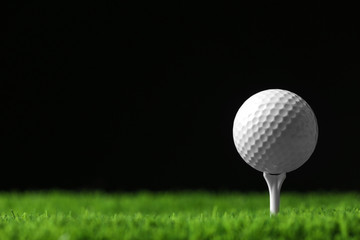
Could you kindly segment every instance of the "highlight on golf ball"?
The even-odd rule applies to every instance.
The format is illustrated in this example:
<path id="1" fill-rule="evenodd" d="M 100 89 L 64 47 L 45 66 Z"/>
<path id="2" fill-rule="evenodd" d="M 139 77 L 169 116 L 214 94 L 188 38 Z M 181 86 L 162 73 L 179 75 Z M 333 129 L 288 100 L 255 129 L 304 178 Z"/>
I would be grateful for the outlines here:
<path id="1" fill-rule="evenodd" d="M 315 115 L 311 108 L 306 101 L 296 94 L 286 90 L 276 89 L 270 89 L 256 93 L 245 101 L 238 111 L 235 117 L 233 127 L 233 138 L 237 150 L 246 163 L 257 170 L 263 172 L 269 188 L 271 205 L 271 212 L 275 213 L 279 211 L 279 192 L 286 173 L 295 170 L 304 164 L 314 152 L 318 137 L 318 127 Z"/>

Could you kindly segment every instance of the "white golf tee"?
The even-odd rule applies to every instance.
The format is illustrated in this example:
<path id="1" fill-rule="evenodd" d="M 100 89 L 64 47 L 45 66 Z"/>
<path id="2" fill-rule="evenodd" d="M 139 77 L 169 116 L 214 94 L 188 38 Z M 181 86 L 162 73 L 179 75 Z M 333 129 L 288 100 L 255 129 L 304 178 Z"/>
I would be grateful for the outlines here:
<path id="1" fill-rule="evenodd" d="M 275 215 L 279 212 L 280 204 L 280 192 L 282 184 L 286 177 L 286 173 L 276 174 L 272 174 L 264 172 L 263 175 L 267 183 L 269 191 L 270 199 L 270 215 Z"/>

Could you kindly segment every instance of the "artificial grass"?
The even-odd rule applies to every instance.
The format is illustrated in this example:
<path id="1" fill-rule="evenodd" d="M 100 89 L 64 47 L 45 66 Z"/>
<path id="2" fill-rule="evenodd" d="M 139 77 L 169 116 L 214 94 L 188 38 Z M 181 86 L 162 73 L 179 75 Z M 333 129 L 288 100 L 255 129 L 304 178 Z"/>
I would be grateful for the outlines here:
<path id="1" fill-rule="evenodd" d="M 33 240 L 37 239 L 48 240 L 134 239 L 144 240 L 149 239 L 220 239 L 341 239 L 360 239 L 360 193 L 282 193 L 280 214 L 274 217 L 269 217 L 269 206 L 268 193 L 219 193 L 197 192 L 157 193 L 146 192 L 117 194 L 80 192 L 50 192 L 0 193 L 0 239 Z"/>

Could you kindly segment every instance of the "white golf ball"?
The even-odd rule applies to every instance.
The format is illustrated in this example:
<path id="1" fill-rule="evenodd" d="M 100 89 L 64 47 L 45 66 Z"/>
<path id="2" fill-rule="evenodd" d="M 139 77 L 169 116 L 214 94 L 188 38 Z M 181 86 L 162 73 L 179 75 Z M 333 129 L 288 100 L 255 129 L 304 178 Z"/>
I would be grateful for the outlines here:
<path id="1" fill-rule="evenodd" d="M 298 168 L 306 162 L 314 151 L 318 137 L 318 129 L 316 117 L 308 104 L 299 96 L 289 91 L 277 89 L 270 89 L 255 94 L 245 101 L 238 111 L 234 120 L 233 131 L 233 139 L 238 152 L 245 161 L 251 166 L 259 171 L 274 174 L 284 173 L 292 171 Z"/>

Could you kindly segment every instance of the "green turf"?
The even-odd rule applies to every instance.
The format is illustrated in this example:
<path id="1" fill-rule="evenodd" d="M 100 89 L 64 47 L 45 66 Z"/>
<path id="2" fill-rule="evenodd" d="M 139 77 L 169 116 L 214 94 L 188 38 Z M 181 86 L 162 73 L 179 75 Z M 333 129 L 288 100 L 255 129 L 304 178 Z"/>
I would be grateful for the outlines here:
<path id="1" fill-rule="evenodd" d="M 360 193 L 323 193 L 317 194 L 283 193 L 281 200 L 281 213 L 275 217 L 269 217 L 267 193 L 216 193 L 196 192 L 162 193 L 110 194 L 100 193 L 39 192 L 41 193 L 0 193 L 0 239 L 28 240 L 37 239 L 47 240 L 106 239 L 191 239 L 305 239 L 360 239 Z"/>

